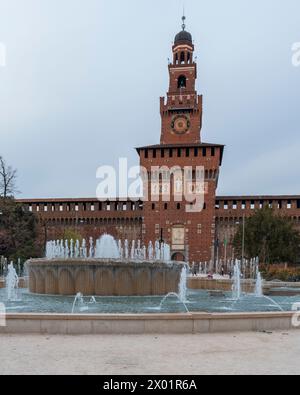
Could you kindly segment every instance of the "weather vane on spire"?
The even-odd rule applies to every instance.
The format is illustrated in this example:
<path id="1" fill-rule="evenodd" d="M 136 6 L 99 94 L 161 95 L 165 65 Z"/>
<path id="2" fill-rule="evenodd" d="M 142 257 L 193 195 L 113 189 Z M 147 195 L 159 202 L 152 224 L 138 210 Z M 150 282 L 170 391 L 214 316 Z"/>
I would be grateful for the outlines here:
<path id="1" fill-rule="evenodd" d="M 182 27 L 183 31 L 184 31 L 186 27 L 185 22 L 186 19 L 185 14 L 185 9 L 183 6 L 183 10 L 182 23 L 183 21 Z"/>

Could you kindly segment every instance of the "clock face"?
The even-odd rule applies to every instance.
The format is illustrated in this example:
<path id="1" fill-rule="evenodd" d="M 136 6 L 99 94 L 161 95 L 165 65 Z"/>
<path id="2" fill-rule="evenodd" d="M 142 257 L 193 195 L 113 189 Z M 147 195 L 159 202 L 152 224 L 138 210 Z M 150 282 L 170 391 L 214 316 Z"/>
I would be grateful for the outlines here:
<path id="1" fill-rule="evenodd" d="M 177 115 L 173 118 L 171 126 L 173 131 L 178 134 L 183 134 L 189 131 L 190 127 L 190 122 L 189 118 L 185 115 Z"/>

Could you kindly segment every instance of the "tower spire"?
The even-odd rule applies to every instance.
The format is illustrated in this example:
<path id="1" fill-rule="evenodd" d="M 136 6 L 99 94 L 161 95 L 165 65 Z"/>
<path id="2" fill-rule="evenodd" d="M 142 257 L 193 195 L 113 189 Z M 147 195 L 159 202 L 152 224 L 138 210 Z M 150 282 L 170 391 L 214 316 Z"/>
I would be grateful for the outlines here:
<path id="1" fill-rule="evenodd" d="M 182 22 L 183 22 L 182 26 L 182 30 L 184 31 L 186 27 L 185 20 L 186 22 L 185 9 L 183 6 L 183 11 Z"/>

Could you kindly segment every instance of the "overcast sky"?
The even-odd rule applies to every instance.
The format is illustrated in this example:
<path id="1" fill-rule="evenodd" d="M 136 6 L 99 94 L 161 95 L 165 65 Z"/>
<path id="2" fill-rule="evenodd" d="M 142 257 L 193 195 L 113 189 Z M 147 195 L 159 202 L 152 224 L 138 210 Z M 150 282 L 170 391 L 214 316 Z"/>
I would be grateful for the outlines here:
<path id="1" fill-rule="evenodd" d="M 0 152 L 19 172 L 18 184 L 22 198 L 46 197 L 93 197 L 96 193 L 96 170 L 99 165 L 116 164 L 119 157 L 128 157 L 131 164 L 139 164 L 134 146 L 159 143 L 160 131 L 159 97 L 166 93 L 168 86 L 167 58 L 171 56 L 171 47 L 175 34 L 180 30 L 183 1 L 185 2 L 187 30 L 192 33 L 198 58 L 198 74 L 197 89 L 204 97 L 204 112 L 202 138 L 205 142 L 225 144 L 226 148 L 221 174 L 218 194 L 300 194 L 299 160 L 300 152 L 300 69 L 292 66 L 292 44 L 300 41 L 300 0 L 38 0 L 0 0 L 0 42 L 6 45 L 6 67 L 0 67 Z"/>

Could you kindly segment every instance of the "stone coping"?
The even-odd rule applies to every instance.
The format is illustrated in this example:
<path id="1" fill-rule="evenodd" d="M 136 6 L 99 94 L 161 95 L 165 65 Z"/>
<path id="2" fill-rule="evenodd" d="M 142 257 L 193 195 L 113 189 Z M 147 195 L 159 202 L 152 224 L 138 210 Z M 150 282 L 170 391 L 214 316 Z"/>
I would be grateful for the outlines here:
<path id="1" fill-rule="evenodd" d="M 190 334 L 244 332 L 270 331 L 279 330 L 288 331 L 294 329 L 298 329 L 292 326 L 292 312 L 248 313 L 200 313 L 172 314 L 132 314 L 120 315 L 116 314 L 100 315 L 44 314 L 7 314 L 6 326 L 0 328 L 0 334 L 37 334 L 70 335 L 95 335 L 116 334 L 121 335 L 164 334 Z"/>
<path id="2" fill-rule="evenodd" d="M 300 282 L 287 282 L 273 281 L 269 281 L 263 280 L 263 286 L 265 287 L 278 288 L 300 288 Z M 211 282 L 211 283 L 215 282 L 217 283 L 232 284 L 233 280 L 234 279 L 222 278 L 216 279 L 212 279 L 204 277 L 197 277 L 189 275 L 188 277 L 188 281 L 199 282 Z M 241 283 L 244 284 L 253 284 L 257 281 L 254 279 L 241 279 Z"/>
<path id="3" fill-rule="evenodd" d="M 214 313 L 196 312 L 198 313 L 174 313 L 152 314 L 75 314 L 53 313 L 10 313 L 6 314 L 6 319 L 23 320 L 66 320 L 70 321 L 74 320 L 85 321 L 89 320 L 93 321 L 110 320 L 114 320 L 129 321 L 133 320 L 137 321 L 142 320 L 192 320 L 196 319 L 198 320 L 205 319 L 203 320 L 218 319 L 242 319 L 277 318 L 290 318 L 296 313 L 291 311 L 285 312 L 260 312 Z"/>

